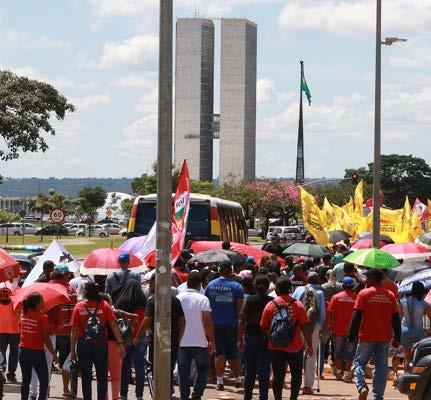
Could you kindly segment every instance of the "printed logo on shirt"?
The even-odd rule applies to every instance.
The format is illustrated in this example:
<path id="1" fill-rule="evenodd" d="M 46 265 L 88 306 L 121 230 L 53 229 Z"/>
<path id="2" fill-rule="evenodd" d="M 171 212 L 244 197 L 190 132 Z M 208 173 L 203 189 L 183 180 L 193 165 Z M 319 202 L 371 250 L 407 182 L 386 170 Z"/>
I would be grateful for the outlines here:
<path id="1" fill-rule="evenodd" d="M 12 292 L 9 288 L 5 287 L 1 287 L 3 288 L 0 288 L 0 304 L 5 305 L 7 305 L 11 303 L 11 298 Z"/>

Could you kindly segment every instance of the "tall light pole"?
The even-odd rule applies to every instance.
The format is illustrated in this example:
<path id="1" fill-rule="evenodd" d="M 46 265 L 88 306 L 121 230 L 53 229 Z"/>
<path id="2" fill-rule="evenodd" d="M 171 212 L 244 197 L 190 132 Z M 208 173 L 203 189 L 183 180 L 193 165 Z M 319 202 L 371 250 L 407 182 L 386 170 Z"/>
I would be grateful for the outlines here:
<path id="1" fill-rule="evenodd" d="M 159 57 L 159 88 L 158 111 L 157 184 L 157 228 L 156 241 L 157 255 L 154 328 L 154 385 L 155 393 L 154 398 L 160 400 L 171 400 L 171 389 L 171 261 L 171 223 L 172 201 L 172 111 L 173 27 L 173 9 L 172 0 L 160 0 Z"/>
<path id="2" fill-rule="evenodd" d="M 389 46 L 397 42 L 406 42 L 406 39 L 392 38 L 387 38 L 382 43 L 381 36 L 382 0 L 377 0 L 376 13 L 376 56 L 375 79 L 375 108 L 374 131 L 374 153 L 373 176 L 373 248 L 380 248 L 380 197 L 381 187 L 380 183 L 381 171 L 381 49 L 382 45 L 387 45 Z"/>

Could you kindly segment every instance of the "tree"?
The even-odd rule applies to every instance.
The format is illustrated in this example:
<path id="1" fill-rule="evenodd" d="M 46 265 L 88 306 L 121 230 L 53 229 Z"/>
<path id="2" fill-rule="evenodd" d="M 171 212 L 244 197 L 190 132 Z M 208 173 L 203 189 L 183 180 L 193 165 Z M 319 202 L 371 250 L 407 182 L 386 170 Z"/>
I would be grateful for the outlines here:
<path id="1" fill-rule="evenodd" d="M 406 195 L 412 200 L 419 197 L 423 202 L 428 198 L 431 192 L 431 169 L 424 159 L 408 155 L 390 154 L 392 155 L 382 155 L 381 166 L 381 189 L 383 193 L 385 205 L 392 208 L 401 208 L 404 202 Z M 356 170 L 365 182 L 372 184 L 373 180 L 373 163 L 369 163 L 367 168 L 366 166 Z M 346 177 L 350 176 L 353 170 L 346 169 Z"/>
<path id="2" fill-rule="evenodd" d="M 324 198 L 326 197 L 330 203 L 342 206 L 348 202 L 350 198 L 354 196 L 356 186 L 351 183 L 349 180 L 339 182 L 338 184 L 326 184 L 322 183 L 311 185 L 306 188 L 310 193 L 314 195 L 317 201 L 319 206 L 323 205 Z M 364 185 L 364 199 L 369 199 L 372 195 L 372 186 L 366 182 Z"/>
<path id="3" fill-rule="evenodd" d="M 48 149 L 48 145 L 42 134 L 45 133 L 55 135 L 55 130 L 50 121 L 50 116 L 55 115 L 58 120 L 63 120 L 67 112 L 72 112 L 76 109 L 51 85 L 15 75 L 9 71 L 0 71 L 0 133 L 5 143 L 0 150 L 0 159 L 5 161 L 18 158 L 20 152 L 35 152 L 40 151 L 44 152 Z"/>
<path id="4" fill-rule="evenodd" d="M 85 214 L 92 223 L 96 218 L 97 214 L 97 210 L 104 205 L 107 197 L 107 193 L 103 188 L 99 187 L 85 187 L 78 193 L 78 198 L 79 206 L 83 214 Z"/>
<path id="5" fill-rule="evenodd" d="M 125 198 L 121 203 L 121 211 L 123 215 L 127 218 L 131 217 L 130 216 L 130 215 L 134 201 L 133 197 L 132 199 Z"/>
<path id="6" fill-rule="evenodd" d="M 19 214 L 13 213 L 5 209 L 0 209 L 0 222 L 1 224 L 13 222 L 19 220 L 20 218 Z"/>

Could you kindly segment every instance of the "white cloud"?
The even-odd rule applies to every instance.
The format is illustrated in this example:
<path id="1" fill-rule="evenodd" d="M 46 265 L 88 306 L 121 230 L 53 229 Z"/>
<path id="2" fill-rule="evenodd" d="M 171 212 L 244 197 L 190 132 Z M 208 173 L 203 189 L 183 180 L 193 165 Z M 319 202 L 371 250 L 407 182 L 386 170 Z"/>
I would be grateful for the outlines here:
<path id="1" fill-rule="evenodd" d="M 332 33 L 355 34 L 371 33 L 375 32 L 375 0 L 290 0 L 279 16 L 279 28 L 289 31 L 304 30 L 312 30 Z M 384 31 L 392 32 L 395 34 L 416 32 L 421 33 L 430 31 L 431 25 L 431 2 L 424 0 L 392 0 L 383 2 L 382 16 L 382 26 Z"/>
<path id="2" fill-rule="evenodd" d="M 150 114 L 154 114 L 158 112 L 158 89 L 154 88 L 150 93 L 140 98 L 138 103 L 135 107 L 133 111 L 142 113 L 146 115 Z"/>
<path id="3" fill-rule="evenodd" d="M 154 84 L 157 80 L 156 74 L 148 72 L 140 73 L 126 75 L 116 79 L 112 82 L 113 86 L 121 88 L 134 89 L 134 88 L 139 89 L 143 88 L 146 89 L 153 88 Z"/>
<path id="4" fill-rule="evenodd" d="M 156 58 L 159 42 L 157 36 L 149 34 L 150 35 L 138 35 L 128 38 L 121 42 L 109 42 L 105 43 L 102 56 L 98 66 L 101 69 L 111 69 L 125 67 L 150 67 L 155 68 Z"/>
<path id="5" fill-rule="evenodd" d="M 271 101 L 273 97 L 274 85 L 273 81 L 267 78 L 264 78 L 257 80 L 256 90 L 257 102 L 258 104 L 262 104 L 267 103 Z"/>
<path id="6" fill-rule="evenodd" d="M 5 48 L 21 49 L 25 50 L 42 49 L 53 49 L 57 50 L 62 49 L 68 49 L 71 45 L 67 42 L 60 39 L 55 38 L 47 36 L 34 37 L 24 32 L 17 31 L 11 30 L 1 30 L 0 33 L 2 37 L 1 46 Z"/>
<path id="7" fill-rule="evenodd" d="M 79 97 L 71 100 L 72 104 L 74 104 L 76 107 L 78 111 L 88 110 L 88 109 L 99 106 L 110 102 L 110 94 L 106 92 L 105 93 L 101 93 L 87 96 L 83 97 Z"/>
<path id="8" fill-rule="evenodd" d="M 423 69 L 431 67 L 431 47 L 428 40 L 431 39 L 431 35 L 422 35 L 422 38 L 417 38 L 409 39 L 407 43 L 396 47 L 389 57 L 389 65 L 394 68 Z"/>

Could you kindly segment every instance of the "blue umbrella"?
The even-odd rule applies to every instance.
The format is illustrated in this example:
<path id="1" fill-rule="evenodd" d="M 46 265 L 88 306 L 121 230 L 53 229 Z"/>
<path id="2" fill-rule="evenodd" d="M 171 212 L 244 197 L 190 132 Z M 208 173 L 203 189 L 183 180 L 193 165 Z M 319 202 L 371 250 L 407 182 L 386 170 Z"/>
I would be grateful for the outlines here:
<path id="1" fill-rule="evenodd" d="M 415 274 L 414 275 L 403 280 L 399 288 L 399 293 L 404 295 L 410 293 L 412 288 L 412 284 L 417 281 L 419 281 L 423 283 L 426 289 L 431 289 L 431 270 L 427 268 L 427 270 L 422 271 Z"/>
<path id="2" fill-rule="evenodd" d="M 140 236 L 136 237 L 133 237 L 122 243 L 120 247 L 119 246 L 120 251 L 133 254 L 137 254 L 142 248 L 142 246 L 145 241 L 147 236 Z"/>

